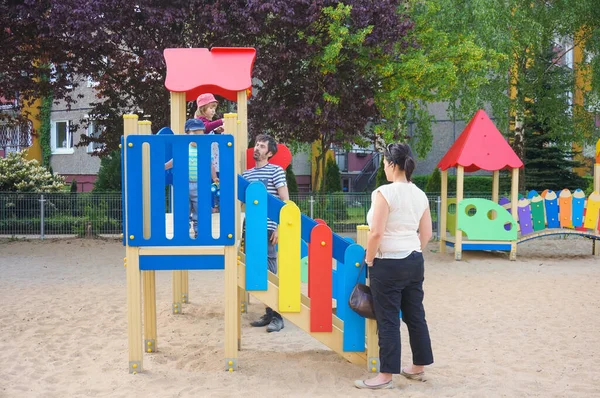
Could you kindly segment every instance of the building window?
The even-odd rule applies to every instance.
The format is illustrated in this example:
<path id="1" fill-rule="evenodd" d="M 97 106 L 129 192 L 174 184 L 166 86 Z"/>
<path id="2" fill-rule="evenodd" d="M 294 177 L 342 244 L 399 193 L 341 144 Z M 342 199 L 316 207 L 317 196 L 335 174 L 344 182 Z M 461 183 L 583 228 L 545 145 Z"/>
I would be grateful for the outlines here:
<path id="1" fill-rule="evenodd" d="M 104 130 L 104 126 L 99 126 L 96 121 L 90 121 L 87 130 L 87 136 L 89 137 L 98 138 Z M 90 142 L 87 147 L 87 153 L 91 153 L 99 151 L 103 148 L 104 144 L 96 142 Z"/>
<path id="2" fill-rule="evenodd" d="M 74 152 L 73 147 L 73 140 L 72 133 L 70 127 L 70 121 L 66 120 L 67 121 L 53 121 L 51 124 L 51 141 L 52 153 L 57 154 L 69 154 Z"/>

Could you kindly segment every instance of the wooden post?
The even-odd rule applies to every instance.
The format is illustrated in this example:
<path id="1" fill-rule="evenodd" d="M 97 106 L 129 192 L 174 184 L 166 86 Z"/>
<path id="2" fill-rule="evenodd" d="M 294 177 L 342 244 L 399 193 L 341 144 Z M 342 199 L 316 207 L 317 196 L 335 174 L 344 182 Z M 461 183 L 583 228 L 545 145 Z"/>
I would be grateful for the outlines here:
<path id="1" fill-rule="evenodd" d="M 511 189 L 511 213 L 515 221 L 518 221 L 518 197 L 519 175 L 519 168 L 512 168 Z M 511 244 L 511 249 L 509 259 L 513 261 L 516 260 L 517 250 L 517 244 L 514 240 Z"/>
<path id="2" fill-rule="evenodd" d="M 464 180 L 464 167 L 458 164 L 457 169 L 456 202 L 456 219 L 455 242 L 455 260 L 462 260 L 462 231 L 458 229 L 459 221 L 459 217 L 465 216 L 458 211 L 460 202 L 463 200 Z"/>
<path id="3" fill-rule="evenodd" d="M 374 373 L 378 373 L 380 369 L 379 350 L 376 321 L 371 319 L 366 319 L 366 338 L 367 360 L 367 367 L 369 372 Z M 369 229 L 368 225 L 359 225 L 357 228 L 357 238 L 356 242 L 364 248 L 366 249 L 368 237 Z M 367 279 L 367 284 L 370 285 L 370 279 Z"/>
<path id="4" fill-rule="evenodd" d="M 499 201 L 499 170 L 495 170 L 494 172 L 493 170 L 493 174 L 492 195 L 492 201 L 496 203 L 500 202 Z"/>
<path id="5" fill-rule="evenodd" d="M 157 352 L 157 338 L 156 305 L 155 271 L 142 271 L 143 291 L 143 304 L 144 351 L 149 352 Z M 150 148 L 147 143 L 142 146 L 142 165 L 143 213 L 143 230 L 144 238 L 148 239 L 151 235 L 150 212 L 151 214 L 150 187 L 151 178 L 150 173 Z M 138 121 L 138 131 L 140 135 L 151 135 L 151 121 Z"/>
<path id="6" fill-rule="evenodd" d="M 448 198 L 448 169 L 441 171 L 441 195 L 440 214 L 437 216 L 440 217 L 440 229 L 439 233 L 440 241 L 440 253 L 446 253 L 446 239 L 447 235 L 446 231 L 447 227 L 447 220 Z"/>
<path id="7" fill-rule="evenodd" d="M 175 134 L 184 134 L 184 129 L 186 117 L 186 93 L 182 92 L 170 92 L 170 105 L 171 111 L 170 120 L 171 128 Z M 183 301 L 182 297 L 186 297 L 187 302 L 189 299 L 188 288 L 187 283 L 184 287 L 183 283 L 188 279 L 186 277 L 184 281 L 184 272 L 187 276 L 188 271 L 172 271 L 172 298 L 173 302 L 172 307 L 172 312 L 175 314 L 181 314 Z"/>
<path id="8" fill-rule="evenodd" d="M 139 267 L 139 248 L 130 246 L 127 237 L 131 239 L 135 238 L 128 235 L 129 231 L 125 231 L 126 235 L 126 254 L 125 263 L 126 269 L 127 291 L 128 334 L 129 356 L 129 373 L 135 373 L 143 371 L 142 319 L 141 296 L 141 275 Z M 138 134 L 137 115 L 128 114 L 123 116 L 124 122 L 124 135 L 125 139 L 131 135 Z M 125 214 L 127 215 L 128 211 L 127 206 L 127 188 L 128 184 L 127 171 L 127 146 L 123 150 L 125 167 L 124 174 Z"/>
<path id="9" fill-rule="evenodd" d="M 242 148 L 242 138 L 240 138 L 242 127 L 237 118 L 237 114 L 224 114 L 224 128 L 226 133 L 234 135 L 234 194 L 236 198 L 234 210 L 235 218 L 235 231 L 220 231 L 226 234 L 233 232 L 235 237 L 236 244 L 224 247 L 225 263 L 225 360 L 226 370 L 232 372 L 237 369 L 237 364 L 238 350 L 241 345 L 241 302 L 238 287 L 238 250 L 241 233 L 240 230 L 240 218 L 241 214 L 240 201 L 237 200 L 237 175 L 241 173 L 240 166 L 240 159 L 242 151 L 245 152 L 246 148 Z M 238 100 L 241 99 L 238 92 Z"/>

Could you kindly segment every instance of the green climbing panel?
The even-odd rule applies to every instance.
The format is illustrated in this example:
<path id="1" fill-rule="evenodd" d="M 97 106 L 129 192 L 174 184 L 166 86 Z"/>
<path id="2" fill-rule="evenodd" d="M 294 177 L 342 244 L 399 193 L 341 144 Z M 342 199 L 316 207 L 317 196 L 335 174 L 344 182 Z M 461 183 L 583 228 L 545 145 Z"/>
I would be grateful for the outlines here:
<path id="1" fill-rule="evenodd" d="M 510 213 L 509 213 L 500 205 L 490 200 L 477 198 L 472 198 L 468 199 L 464 199 L 457 205 L 457 217 L 458 229 L 464 231 L 470 240 L 486 240 L 509 241 L 517 239 L 517 224 Z"/>

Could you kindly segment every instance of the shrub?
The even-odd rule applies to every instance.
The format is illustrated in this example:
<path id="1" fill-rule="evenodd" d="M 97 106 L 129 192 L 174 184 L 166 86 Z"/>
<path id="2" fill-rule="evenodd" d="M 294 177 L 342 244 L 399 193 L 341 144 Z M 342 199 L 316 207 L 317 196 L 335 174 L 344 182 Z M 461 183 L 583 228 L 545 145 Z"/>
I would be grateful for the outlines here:
<path id="1" fill-rule="evenodd" d="M 326 165 L 326 170 L 324 184 L 324 192 L 332 193 L 335 192 L 342 192 L 341 177 L 339 167 L 334 159 L 328 158 Z"/>
<path id="2" fill-rule="evenodd" d="M 290 164 L 286 169 L 286 178 L 289 194 L 297 194 L 298 192 L 298 186 L 294 172 L 292 166 L 291 162 Z"/>
<path id="3" fill-rule="evenodd" d="M 26 160 L 26 151 L 11 153 L 5 158 L 0 158 L 0 192 L 58 192 L 64 187 L 64 178 L 60 176 L 55 175 L 45 168 L 39 165 L 38 160 Z"/>
<path id="4" fill-rule="evenodd" d="M 121 155 L 120 151 L 113 151 L 107 156 L 101 159 L 101 164 L 96 181 L 94 186 L 93 192 L 100 192 L 121 191 Z"/>

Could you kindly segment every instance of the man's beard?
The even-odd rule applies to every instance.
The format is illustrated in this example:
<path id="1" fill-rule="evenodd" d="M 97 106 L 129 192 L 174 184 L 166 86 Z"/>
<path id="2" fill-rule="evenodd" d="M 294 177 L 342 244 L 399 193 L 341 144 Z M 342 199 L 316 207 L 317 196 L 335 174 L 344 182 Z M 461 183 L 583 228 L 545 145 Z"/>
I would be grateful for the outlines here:
<path id="1" fill-rule="evenodd" d="M 260 156 L 261 155 L 257 152 L 254 152 L 253 156 L 255 160 L 259 160 Z"/>

